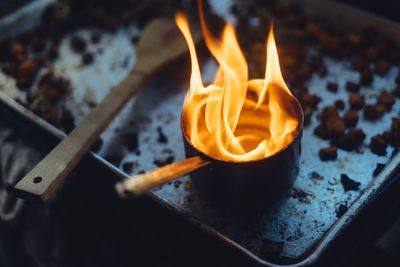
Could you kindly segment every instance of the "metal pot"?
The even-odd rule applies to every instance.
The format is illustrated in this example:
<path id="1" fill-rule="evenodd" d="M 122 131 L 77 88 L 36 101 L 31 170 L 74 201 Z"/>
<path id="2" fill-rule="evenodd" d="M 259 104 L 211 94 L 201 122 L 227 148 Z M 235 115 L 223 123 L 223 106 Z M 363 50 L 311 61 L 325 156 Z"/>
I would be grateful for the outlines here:
<path id="1" fill-rule="evenodd" d="M 235 205 L 244 205 L 248 207 L 249 204 L 258 206 L 270 203 L 281 194 L 286 192 L 288 188 L 290 188 L 299 172 L 299 158 L 301 151 L 301 139 L 303 127 L 304 116 L 301 106 L 296 99 L 293 103 L 299 117 L 299 123 L 297 135 L 291 143 L 283 149 L 276 153 L 268 157 L 262 159 L 244 162 L 232 162 L 215 159 L 205 154 L 194 147 L 185 131 L 185 117 L 183 112 L 181 116 L 181 127 L 184 143 L 186 158 L 190 158 L 198 156 L 211 163 L 196 170 L 189 175 L 195 188 L 204 196 L 222 203 L 224 202 Z"/>

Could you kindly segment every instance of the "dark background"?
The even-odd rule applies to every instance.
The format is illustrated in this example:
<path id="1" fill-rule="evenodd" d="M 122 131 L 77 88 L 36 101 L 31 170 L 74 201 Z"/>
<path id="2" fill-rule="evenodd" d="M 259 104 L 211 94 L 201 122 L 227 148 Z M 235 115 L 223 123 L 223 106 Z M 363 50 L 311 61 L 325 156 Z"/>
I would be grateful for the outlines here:
<path id="1" fill-rule="evenodd" d="M 384 0 L 377 1 L 373 1 L 367 0 L 368 1 L 354 0 L 337 0 L 337 2 L 341 2 L 347 4 L 357 7 L 361 8 L 369 12 L 377 14 L 383 17 L 389 18 L 393 20 L 400 21 L 400 15 L 398 7 L 400 2 L 396 1 Z"/>

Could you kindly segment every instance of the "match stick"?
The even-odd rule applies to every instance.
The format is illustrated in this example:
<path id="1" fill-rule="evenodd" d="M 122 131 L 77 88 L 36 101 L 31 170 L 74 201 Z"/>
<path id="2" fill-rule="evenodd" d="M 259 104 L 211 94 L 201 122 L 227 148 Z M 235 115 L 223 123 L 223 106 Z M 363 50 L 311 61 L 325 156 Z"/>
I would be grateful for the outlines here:
<path id="1" fill-rule="evenodd" d="M 130 196 L 138 196 L 154 188 L 171 181 L 175 180 L 211 163 L 200 157 L 196 156 L 181 161 L 164 166 L 142 174 L 131 177 L 127 179 L 122 182 L 116 184 L 116 190 L 120 196 L 126 198 Z"/>

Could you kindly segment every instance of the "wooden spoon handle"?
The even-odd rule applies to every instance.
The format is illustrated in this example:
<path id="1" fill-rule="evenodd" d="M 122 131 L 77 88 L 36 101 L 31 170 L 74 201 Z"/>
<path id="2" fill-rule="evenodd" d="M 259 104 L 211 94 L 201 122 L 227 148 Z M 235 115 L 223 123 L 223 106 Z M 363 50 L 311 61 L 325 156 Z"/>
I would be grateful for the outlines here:
<path id="1" fill-rule="evenodd" d="M 134 176 L 121 182 L 116 185 L 116 189 L 118 193 L 121 197 L 137 196 L 154 188 L 166 183 L 177 179 L 207 165 L 211 163 L 210 161 L 207 161 L 200 157 L 196 156 L 187 159 L 164 166 L 156 169 L 149 172 Z"/>
<path id="2" fill-rule="evenodd" d="M 68 136 L 61 142 L 44 158 L 22 179 L 16 184 L 15 188 L 22 193 L 29 193 L 40 198 L 42 201 L 47 202 L 52 195 L 58 190 L 67 176 L 95 142 L 100 134 L 108 125 L 113 118 L 135 93 L 142 84 L 146 75 L 133 69 L 128 76 L 118 85 L 111 90 L 101 103 L 94 108 Z"/>

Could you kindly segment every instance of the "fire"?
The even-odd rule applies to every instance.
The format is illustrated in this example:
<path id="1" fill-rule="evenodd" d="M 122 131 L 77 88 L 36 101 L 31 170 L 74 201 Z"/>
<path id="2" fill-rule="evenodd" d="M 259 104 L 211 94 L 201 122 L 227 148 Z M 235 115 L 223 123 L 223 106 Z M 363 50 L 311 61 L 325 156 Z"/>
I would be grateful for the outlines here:
<path id="1" fill-rule="evenodd" d="M 267 53 L 265 78 L 248 80 L 248 66 L 245 58 L 238 43 L 233 25 L 226 24 L 220 41 L 209 32 L 200 7 L 201 25 L 207 47 L 219 65 L 213 84 L 207 86 L 203 85 L 195 47 L 186 17 L 178 12 L 176 16 L 176 22 L 184 37 L 189 48 L 191 60 L 191 70 L 190 87 L 186 96 L 183 109 L 183 128 L 191 143 L 199 150 L 212 158 L 227 161 L 241 162 L 257 160 L 270 156 L 287 147 L 298 134 L 301 123 L 296 105 L 297 101 L 286 85 L 282 76 L 272 26 L 269 32 L 266 48 Z"/>

